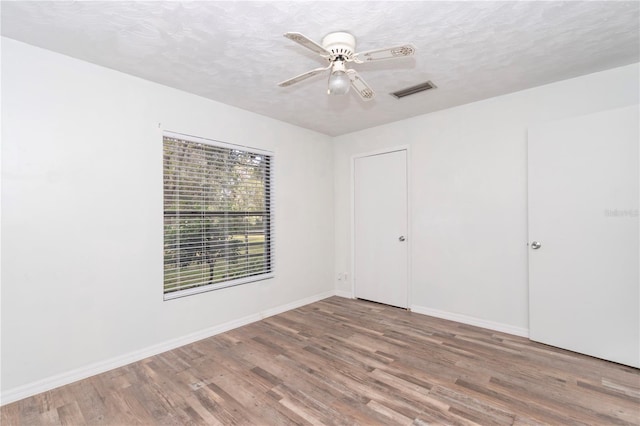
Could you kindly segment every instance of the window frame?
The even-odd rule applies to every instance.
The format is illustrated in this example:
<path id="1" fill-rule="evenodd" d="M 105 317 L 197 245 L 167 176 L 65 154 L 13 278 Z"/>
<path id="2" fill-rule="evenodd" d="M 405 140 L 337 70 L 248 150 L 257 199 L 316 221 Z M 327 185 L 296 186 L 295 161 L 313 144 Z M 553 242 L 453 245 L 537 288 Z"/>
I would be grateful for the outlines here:
<path id="1" fill-rule="evenodd" d="M 162 130 L 162 146 L 164 151 L 165 138 L 168 138 L 212 146 L 225 149 L 241 151 L 246 153 L 269 156 L 269 166 L 267 172 L 268 189 L 265 186 L 265 207 L 267 211 L 265 229 L 265 261 L 268 265 L 268 270 L 263 273 L 228 280 L 210 284 L 200 285 L 189 288 L 167 292 L 165 286 L 165 276 L 166 270 L 164 269 L 165 255 L 164 243 L 166 235 L 166 228 L 165 221 L 167 217 L 165 210 L 165 196 L 164 179 L 165 175 L 164 168 L 166 166 L 164 156 L 162 162 L 163 171 L 162 175 L 163 181 L 163 271 L 162 289 L 164 301 L 176 299 L 188 296 L 270 279 L 275 276 L 275 253 L 274 246 L 275 242 L 274 211 L 274 182 L 273 178 L 274 170 L 274 152 L 243 145 L 229 143 L 171 131 Z"/>

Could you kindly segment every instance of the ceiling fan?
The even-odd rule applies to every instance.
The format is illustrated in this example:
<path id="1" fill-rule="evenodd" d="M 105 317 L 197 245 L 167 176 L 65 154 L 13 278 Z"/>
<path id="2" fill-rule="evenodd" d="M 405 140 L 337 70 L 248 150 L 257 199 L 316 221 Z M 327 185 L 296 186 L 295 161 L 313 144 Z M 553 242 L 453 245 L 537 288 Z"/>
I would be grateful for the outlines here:
<path id="1" fill-rule="evenodd" d="M 345 63 L 354 62 L 359 64 L 368 62 L 406 57 L 415 54 L 415 46 L 407 44 L 394 47 L 372 50 L 359 53 L 355 53 L 356 40 L 354 36 L 347 32 L 333 32 L 325 36 L 322 40 L 322 44 L 318 44 L 301 33 L 293 32 L 288 32 L 283 35 L 289 39 L 318 54 L 329 62 L 328 66 L 315 69 L 279 83 L 279 87 L 287 87 L 330 69 L 327 94 L 340 95 L 346 94 L 351 86 L 365 102 L 375 98 L 375 93 L 354 69 L 348 69 Z"/>

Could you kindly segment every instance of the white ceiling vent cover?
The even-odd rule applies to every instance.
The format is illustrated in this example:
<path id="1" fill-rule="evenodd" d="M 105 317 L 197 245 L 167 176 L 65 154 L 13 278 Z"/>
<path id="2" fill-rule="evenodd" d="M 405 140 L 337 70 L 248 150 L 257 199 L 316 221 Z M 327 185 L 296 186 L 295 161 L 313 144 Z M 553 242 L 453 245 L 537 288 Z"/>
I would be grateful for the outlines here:
<path id="1" fill-rule="evenodd" d="M 391 93 L 391 95 L 398 99 L 415 94 L 438 87 L 430 81 L 427 81 L 404 89 L 402 89 Z"/>

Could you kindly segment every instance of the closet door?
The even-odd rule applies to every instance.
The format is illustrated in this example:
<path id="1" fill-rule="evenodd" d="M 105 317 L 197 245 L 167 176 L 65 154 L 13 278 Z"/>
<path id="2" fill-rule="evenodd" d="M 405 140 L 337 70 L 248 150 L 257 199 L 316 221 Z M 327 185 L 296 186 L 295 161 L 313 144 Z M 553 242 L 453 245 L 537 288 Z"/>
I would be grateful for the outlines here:
<path id="1" fill-rule="evenodd" d="M 640 367 L 640 339 L 639 182 L 639 112 L 638 105 L 545 124 L 530 129 L 528 141 L 529 205 L 529 293 L 530 339 L 540 342 L 628 365 Z"/>
<path id="2" fill-rule="evenodd" d="M 408 308 L 408 235 L 407 150 L 389 152 L 354 158 L 354 265 L 355 297 L 404 308 Z"/>

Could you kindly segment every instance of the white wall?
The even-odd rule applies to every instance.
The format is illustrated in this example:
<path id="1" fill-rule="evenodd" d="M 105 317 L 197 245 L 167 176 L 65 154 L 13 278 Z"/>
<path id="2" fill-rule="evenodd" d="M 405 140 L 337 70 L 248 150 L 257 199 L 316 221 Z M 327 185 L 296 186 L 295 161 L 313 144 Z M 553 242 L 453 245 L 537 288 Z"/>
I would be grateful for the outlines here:
<path id="1" fill-rule="evenodd" d="M 334 138 L 335 202 L 335 275 L 351 271 L 350 184 L 352 155 L 400 145 L 410 145 L 410 186 L 412 232 L 409 237 L 412 251 L 410 301 L 414 310 L 489 326 L 519 334 L 526 334 L 528 328 L 526 146 L 527 128 L 532 124 L 590 113 L 638 103 L 639 83 L 639 66 L 634 64 L 397 122 Z M 351 293 L 352 281 L 337 281 L 338 294 Z M 429 96 L 428 92 L 417 96 Z"/>
<path id="2" fill-rule="evenodd" d="M 333 188 L 332 145 L 329 137 L 18 42 L 2 38 L 2 330 L 2 402 L 80 377 L 88 372 L 133 359 L 190 335 L 296 303 L 333 294 Z M 163 271 L 162 172 L 162 129 L 275 151 L 276 275 L 274 279 L 164 302 L 162 292 Z"/>

